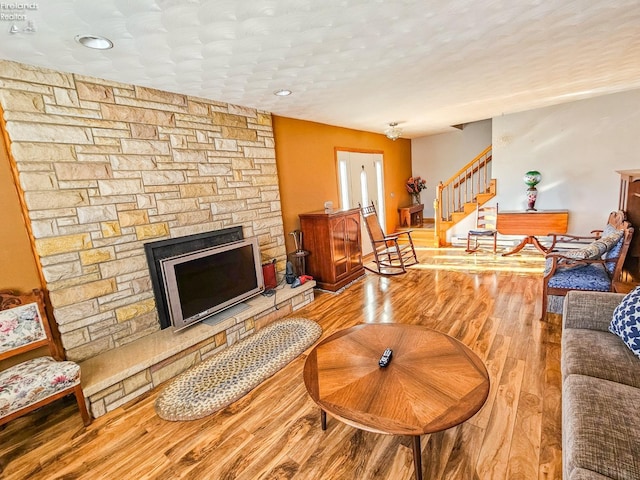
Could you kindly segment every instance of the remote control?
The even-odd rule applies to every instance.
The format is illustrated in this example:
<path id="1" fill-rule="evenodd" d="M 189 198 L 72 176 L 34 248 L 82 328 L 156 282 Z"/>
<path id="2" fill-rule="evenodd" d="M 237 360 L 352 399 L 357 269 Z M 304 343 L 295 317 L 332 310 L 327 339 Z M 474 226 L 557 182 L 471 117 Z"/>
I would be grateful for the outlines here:
<path id="1" fill-rule="evenodd" d="M 392 350 L 388 348 L 383 352 L 383 354 L 379 361 L 379 366 L 382 367 L 386 367 L 390 363 L 392 355 Z"/>

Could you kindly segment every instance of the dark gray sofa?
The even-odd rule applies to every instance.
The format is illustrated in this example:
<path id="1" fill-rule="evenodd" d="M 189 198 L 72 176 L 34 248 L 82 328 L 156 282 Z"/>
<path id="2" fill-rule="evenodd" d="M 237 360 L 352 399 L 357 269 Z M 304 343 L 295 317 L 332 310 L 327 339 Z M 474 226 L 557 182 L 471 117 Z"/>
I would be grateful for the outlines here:
<path id="1" fill-rule="evenodd" d="M 563 480 L 603 480 L 607 479 L 624 480 L 640 479 L 640 361 L 618 336 L 608 332 L 614 309 L 625 296 L 621 294 L 598 292 L 570 291 L 564 301 L 561 363 L 562 377 L 562 427 L 563 449 Z"/>

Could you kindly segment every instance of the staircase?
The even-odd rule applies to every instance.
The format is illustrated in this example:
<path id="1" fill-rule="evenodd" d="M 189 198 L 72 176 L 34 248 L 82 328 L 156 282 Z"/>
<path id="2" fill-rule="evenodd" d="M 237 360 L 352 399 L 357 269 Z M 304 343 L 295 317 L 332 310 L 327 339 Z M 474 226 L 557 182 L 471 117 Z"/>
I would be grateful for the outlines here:
<path id="1" fill-rule="evenodd" d="M 439 247 L 446 245 L 446 236 L 447 230 L 470 214 L 475 212 L 477 206 L 484 204 L 496 195 L 496 181 L 491 176 L 492 149 L 490 145 L 449 179 L 444 183 L 439 183 L 434 204 L 435 210 L 435 222 L 433 235 L 435 246 Z"/>
<path id="2" fill-rule="evenodd" d="M 491 178 L 492 147 L 489 146 L 463 167 L 445 183 L 440 182 L 437 188 L 436 198 L 434 202 L 435 218 L 433 222 L 425 221 L 421 227 L 402 228 L 398 227 L 395 231 L 412 230 L 411 236 L 415 246 L 437 248 L 447 245 L 446 236 L 447 230 L 470 214 L 474 213 L 478 205 L 486 203 L 496 195 L 496 180 Z"/>
<path id="3" fill-rule="evenodd" d="M 435 236 L 435 226 L 432 220 L 425 220 L 422 226 L 415 226 L 408 228 L 399 227 L 395 230 L 398 231 L 411 230 L 411 237 L 415 247 L 427 247 L 434 248 L 439 246 Z M 398 240 L 402 242 L 402 239 Z"/>

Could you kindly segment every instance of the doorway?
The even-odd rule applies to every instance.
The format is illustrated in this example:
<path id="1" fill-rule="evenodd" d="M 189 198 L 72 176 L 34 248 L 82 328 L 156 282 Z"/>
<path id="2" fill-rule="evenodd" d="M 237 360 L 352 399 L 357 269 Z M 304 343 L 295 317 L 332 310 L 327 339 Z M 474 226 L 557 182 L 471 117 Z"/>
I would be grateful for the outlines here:
<path id="1" fill-rule="evenodd" d="M 359 204 L 364 205 L 374 204 L 382 227 L 386 226 L 385 219 L 383 170 L 383 152 L 373 152 L 342 150 L 337 150 L 337 158 L 339 177 L 340 200 L 342 209 L 353 208 L 358 208 Z M 366 239 L 362 241 L 363 254 L 371 253 L 372 249 L 364 224 L 361 224 L 361 238 Z"/>

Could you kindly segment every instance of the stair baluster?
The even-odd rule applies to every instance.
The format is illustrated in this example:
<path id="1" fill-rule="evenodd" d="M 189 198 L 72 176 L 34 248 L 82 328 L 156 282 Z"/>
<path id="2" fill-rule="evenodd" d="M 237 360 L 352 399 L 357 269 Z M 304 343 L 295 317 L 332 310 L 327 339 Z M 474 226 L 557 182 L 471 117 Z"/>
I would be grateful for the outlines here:
<path id="1" fill-rule="evenodd" d="M 435 236 L 438 246 L 446 245 L 446 232 L 449 228 L 475 210 L 476 206 L 483 204 L 495 195 L 496 183 L 491 174 L 492 146 L 490 145 L 449 179 L 445 182 L 439 182 L 434 203 L 435 221 Z"/>

